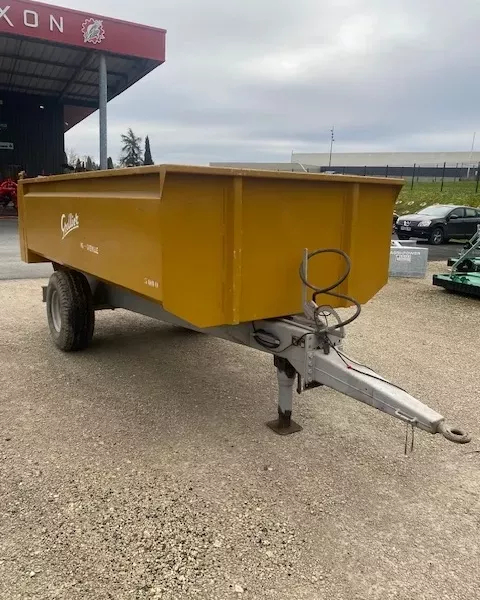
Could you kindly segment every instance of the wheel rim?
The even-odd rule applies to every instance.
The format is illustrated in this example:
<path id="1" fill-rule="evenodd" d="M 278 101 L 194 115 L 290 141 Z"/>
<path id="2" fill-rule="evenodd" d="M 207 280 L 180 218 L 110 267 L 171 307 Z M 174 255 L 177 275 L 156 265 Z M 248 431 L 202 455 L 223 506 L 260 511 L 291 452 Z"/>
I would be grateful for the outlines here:
<path id="1" fill-rule="evenodd" d="M 436 230 L 433 234 L 433 240 L 435 244 L 437 244 L 441 243 L 442 239 L 442 233 L 440 230 Z"/>
<path id="2" fill-rule="evenodd" d="M 61 327 L 61 321 L 60 300 L 58 292 L 55 289 L 52 293 L 51 302 L 51 313 L 53 325 L 58 334 L 60 333 Z"/>

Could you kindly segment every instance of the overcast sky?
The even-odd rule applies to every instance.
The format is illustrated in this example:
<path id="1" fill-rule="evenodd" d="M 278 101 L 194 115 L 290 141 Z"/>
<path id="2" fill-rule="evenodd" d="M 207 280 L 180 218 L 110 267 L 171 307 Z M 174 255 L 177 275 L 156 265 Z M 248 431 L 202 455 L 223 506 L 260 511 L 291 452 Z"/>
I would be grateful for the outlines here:
<path id="1" fill-rule="evenodd" d="M 167 29 L 167 62 L 109 105 L 109 152 L 116 160 L 120 151 L 120 134 L 130 126 L 140 136 L 150 135 L 155 162 L 206 164 L 210 161 L 289 161 L 291 152 L 328 152 L 331 125 L 335 125 L 335 151 L 377 151 L 470 150 L 473 132 L 480 129 L 480 86 L 478 74 L 480 3 L 476 0 L 461 0 L 453 4 L 437 0 L 271 0 L 63 0 L 49 3 L 161 27 Z M 80 153 L 97 155 L 98 115 L 94 115 L 67 133 L 66 145 Z"/>

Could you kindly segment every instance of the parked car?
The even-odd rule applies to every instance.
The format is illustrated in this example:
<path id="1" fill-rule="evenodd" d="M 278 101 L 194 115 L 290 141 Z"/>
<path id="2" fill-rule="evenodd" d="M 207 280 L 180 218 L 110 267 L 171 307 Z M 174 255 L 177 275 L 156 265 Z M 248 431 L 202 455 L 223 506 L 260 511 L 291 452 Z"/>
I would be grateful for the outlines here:
<path id="1" fill-rule="evenodd" d="M 467 239 L 472 237 L 477 230 L 477 225 L 480 225 L 480 210 L 473 207 L 453 205 L 432 205 L 412 214 L 404 215 L 398 217 L 395 227 L 396 234 L 401 241 L 411 238 L 427 239 L 431 244 L 438 245 L 446 242 L 451 239 Z"/>
<path id="2" fill-rule="evenodd" d="M 395 212 L 394 211 L 393 216 L 392 233 L 395 233 L 395 229 L 396 223 L 399 217 L 399 215 Z"/>

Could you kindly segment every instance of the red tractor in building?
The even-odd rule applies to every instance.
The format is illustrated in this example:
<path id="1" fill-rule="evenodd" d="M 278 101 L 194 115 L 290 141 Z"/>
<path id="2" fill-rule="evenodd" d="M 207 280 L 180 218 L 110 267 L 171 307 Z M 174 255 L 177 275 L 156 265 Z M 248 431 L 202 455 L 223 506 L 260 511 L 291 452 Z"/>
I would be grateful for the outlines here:
<path id="1" fill-rule="evenodd" d="M 10 178 L 6 178 L 0 182 L 0 205 L 4 210 L 11 204 L 17 214 L 17 184 L 14 180 Z"/>

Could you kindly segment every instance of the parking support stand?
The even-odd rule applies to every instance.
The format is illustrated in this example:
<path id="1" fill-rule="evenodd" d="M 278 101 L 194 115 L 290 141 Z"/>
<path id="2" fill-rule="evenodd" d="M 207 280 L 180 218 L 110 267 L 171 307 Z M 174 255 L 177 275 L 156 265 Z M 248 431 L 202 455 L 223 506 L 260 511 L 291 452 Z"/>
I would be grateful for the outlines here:
<path id="1" fill-rule="evenodd" d="M 302 427 L 293 421 L 291 418 L 293 406 L 293 395 L 296 372 L 293 366 L 289 363 L 287 359 L 281 357 L 275 356 L 274 363 L 277 369 L 278 387 L 278 419 L 267 423 L 268 426 L 276 433 L 280 435 L 287 435 L 301 431 Z"/>

